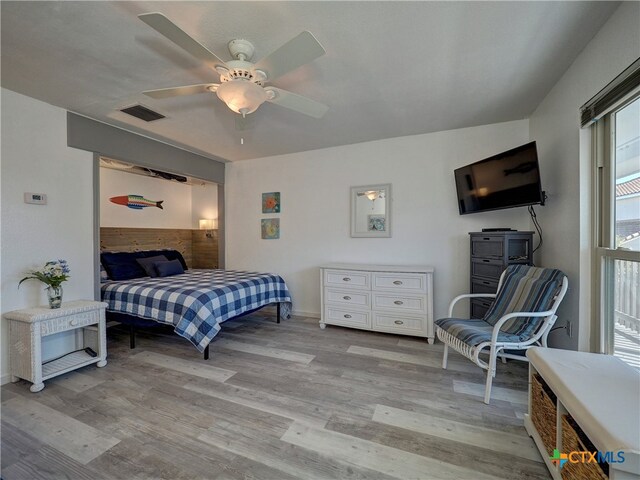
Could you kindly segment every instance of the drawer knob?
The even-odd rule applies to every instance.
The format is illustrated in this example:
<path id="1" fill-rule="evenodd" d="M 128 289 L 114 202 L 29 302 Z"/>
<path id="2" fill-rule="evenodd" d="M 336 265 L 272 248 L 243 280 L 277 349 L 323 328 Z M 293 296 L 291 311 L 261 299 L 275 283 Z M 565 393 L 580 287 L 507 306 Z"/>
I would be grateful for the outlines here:
<path id="1" fill-rule="evenodd" d="M 349 314 L 344 314 L 344 318 L 345 318 L 349 319 L 353 317 Z"/>
<path id="2" fill-rule="evenodd" d="M 72 326 L 76 326 L 78 324 L 78 320 L 76 319 L 74 319 L 70 321 L 70 325 Z"/>
<path id="3" fill-rule="evenodd" d="M 344 296 L 343 299 L 346 300 L 351 300 L 351 297 L 349 296 Z"/>
<path id="4" fill-rule="evenodd" d="M 393 304 L 399 305 L 403 305 L 403 302 L 399 300 L 397 300 L 393 302 L 395 303 Z"/>
<path id="5" fill-rule="evenodd" d="M 402 281 L 398 280 L 397 280 L 392 283 L 395 285 L 402 285 L 403 283 Z"/>
<path id="6" fill-rule="evenodd" d="M 404 322 L 400 320 L 397 320 L 393 322 L 398 325 L 402 325 Z"/>
<path id="7" fill-rule="evenodd" d="M 343 281 L 347 282 L 351 280 L 349 277 L 345 277 L 344 276 Z"/>

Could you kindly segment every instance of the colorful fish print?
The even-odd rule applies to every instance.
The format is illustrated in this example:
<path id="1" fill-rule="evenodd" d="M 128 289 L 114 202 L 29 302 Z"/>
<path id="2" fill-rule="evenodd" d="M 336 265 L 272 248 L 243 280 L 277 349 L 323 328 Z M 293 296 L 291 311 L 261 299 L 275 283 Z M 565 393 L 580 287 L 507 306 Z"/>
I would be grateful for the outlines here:
<path id="1" fill-rule="evenodd" d="M 140 195 L 129 195 L 125 196 L 110 197 L 110 202 L 120 205 L 126 206 L 129 208 L 139 210 L 148 207 L 155 207 L 163 209 L 162 205 L 163 201 L 158 201 L 158 202 L 149 200 Z"/>

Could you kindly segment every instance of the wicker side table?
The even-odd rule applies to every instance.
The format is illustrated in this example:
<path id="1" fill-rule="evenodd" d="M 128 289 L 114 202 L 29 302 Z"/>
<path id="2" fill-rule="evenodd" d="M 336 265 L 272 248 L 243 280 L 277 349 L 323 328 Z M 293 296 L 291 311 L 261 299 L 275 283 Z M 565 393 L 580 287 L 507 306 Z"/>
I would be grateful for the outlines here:
<path id="1" fill-rule="evenodd" d="M 4 317 L 9 321 L 11 381 L 15 382 L 22 379 L 32 382 L 31 391 L 37 392 L 43 389 L 45 380 L 94 363 L 99 367 L 107 365 L 105 311 L 107 303 L 83 300 L 65 303 L 58 309 L 51 309 L 44 307 L 29 308 L 5 313 Z M 42 359 L 42 337 L 72 330 L 75 331 L 75 339 L 76 351 L 60 358 L 43 364 Z M 97 355 L 93 356 L 84 349 L 93 350 Z"/>

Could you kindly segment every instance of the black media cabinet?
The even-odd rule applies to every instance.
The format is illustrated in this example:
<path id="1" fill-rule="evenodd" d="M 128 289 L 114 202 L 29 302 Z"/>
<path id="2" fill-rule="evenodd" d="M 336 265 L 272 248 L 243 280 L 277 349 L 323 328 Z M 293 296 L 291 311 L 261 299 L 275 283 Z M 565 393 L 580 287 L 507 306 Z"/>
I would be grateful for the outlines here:
<path id="1" fill-rule="evenodd" d="M 533 231 L 503 231 L 501 232 L 470 232 L 471 265 L 470 272 L 470 293 L 495 293 L 497 289 L 499 278 L 508 265 L 517 264 L 532 265 L 533 259 Z M 471 318 L 482 318 L 493 302 L 491 298 L 472 298 L 471 303 Z"/>

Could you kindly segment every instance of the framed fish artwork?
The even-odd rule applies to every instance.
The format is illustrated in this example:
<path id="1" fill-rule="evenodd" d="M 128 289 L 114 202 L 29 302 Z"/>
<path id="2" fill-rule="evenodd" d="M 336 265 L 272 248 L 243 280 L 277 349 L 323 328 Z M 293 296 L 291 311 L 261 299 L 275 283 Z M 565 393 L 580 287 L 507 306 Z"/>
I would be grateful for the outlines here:
<path id="1" fill-rule="evenodd" d="M 269 219 L 261 219 L 261 239 L 280 239 L 280 218 L 271 218 Z"/>
<path id="2" fill-rule="evenodd" d="M 157 201 L 146 199 L 143 196 L 139 195 L 130 194 L 121 196 L 111 197 L 110 200 L 112 203 L 128 207 L 129 208 L 137 210 L 141 210 L 148 207 L 156 207 L 160 209 L 164 209 L 162 205 L 163 201 Z"/>
<path id="3" fill-rule="evenodd" d="M 281 209 L 280 198 L 280 192 L 270 192 L 262 194 L 262 213 L 280 213 Z"/>

